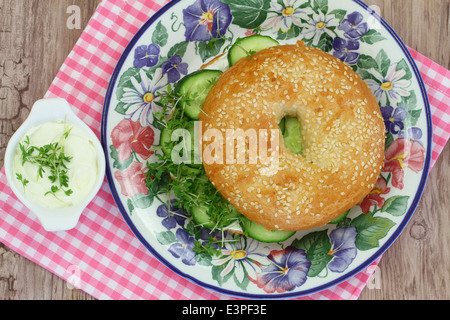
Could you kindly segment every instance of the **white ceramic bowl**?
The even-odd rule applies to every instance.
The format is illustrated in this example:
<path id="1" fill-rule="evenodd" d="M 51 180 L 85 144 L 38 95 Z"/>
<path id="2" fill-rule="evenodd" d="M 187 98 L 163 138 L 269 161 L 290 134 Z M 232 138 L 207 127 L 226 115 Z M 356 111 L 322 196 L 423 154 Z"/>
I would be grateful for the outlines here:
<path id="1" fill-rule="evenodd" d="M 48 231 L 59 231 L 72 229 L 76 226 L 83 211 L 92 200 L 99 190 L 104 180 L 105 172 L 105 158 L 102 146 L 99 140 L 92 130 L 80 119 L 73 112 L 69 104 L 65 99 L 56 98 L 36 100 L 28 117 L 11 138 L 7 146 L 4 162 L 7 179 L 12 190 L 19 200 L 37 216 L 44 229 Z M 97 154 L 98 177 L 92 177 L 96 180 L 91 192 L 80 202 L 73 206 L 62 208 L 51 208 L 40 205 L 33 202 L 28 199 L 14 181 L 13 166 L 15 151 L 21 139 L 29 129 L 35 126 L 52 121 L 66 121 L 81 129 L 91 138 L 94 143 Z"/>

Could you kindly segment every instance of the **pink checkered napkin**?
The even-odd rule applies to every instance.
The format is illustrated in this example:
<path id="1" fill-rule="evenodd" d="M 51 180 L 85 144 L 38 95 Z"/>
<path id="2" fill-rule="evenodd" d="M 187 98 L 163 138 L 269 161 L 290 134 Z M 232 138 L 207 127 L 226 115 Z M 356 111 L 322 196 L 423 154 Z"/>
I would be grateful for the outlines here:
<path id="1" fill-rule="evenodd" d="M 432 167 L 445 146 L 450 136 L 450 71 L 415 51 L 411 49 L 409 49 L 418 67 L 424 81 L 429 98 L 433 127 L 433 142 L 431 168 Z"/>
<path id="2" fill-rule="evenodd" d="M 50 271 L 91 295 L 100 299 L 231 299 L 227 296 L 207 290 L 179 276 L 153 257 L 132 233 L 116 206 L 106 181 L 97 195 L 84 212 L 76 228 L 65 232 L 46 232 L 35 217 L 13 194 L 7 183 L 3 168 L 0 173 L 0 241 L 15 251 Z M 167 1 L 163 0 L 103 0 L 49 89 L 45 97 L 61 97 L 67 99 L 79 117 L 83 120 L 100 136 L 101 114 L 108 83 L 118 59 L 133 36 L 139 28 Z M 423 76 L 430 98 L 434 132 L 432 165 L 440 154 L 450 135 L 450 72 L 415 51 L 411 51 Z M 301 299 L 356 299 L 368 282 L 373 271 L 378 264 L 378 260 L 360 273 L 338 285 Z"/>

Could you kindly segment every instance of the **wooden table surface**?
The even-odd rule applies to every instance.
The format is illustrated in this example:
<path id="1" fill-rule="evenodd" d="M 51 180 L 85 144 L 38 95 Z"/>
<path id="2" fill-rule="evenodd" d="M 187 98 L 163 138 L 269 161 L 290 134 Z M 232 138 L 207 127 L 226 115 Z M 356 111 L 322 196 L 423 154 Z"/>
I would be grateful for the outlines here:
<path id="1" fill-rule="evenodd" d="M 84 29 L 100 0 L 0 0 L 0 168 L 3 164 L 5 148 L 10 137 L 26 118 L 35 100 L 42 98 L 61 65 Z M 447 145 L 431 172 L 422 198 L 414 216 L 398 239 L 384 254 L 374 276 L 362 293 L 359 299 L 450 299 L 450 144 Z M 408 46 L 420 52 L 450 70 L 450 16 L 450 0 L 366 0 L 366 4 L 379 6 L 383 16 Z M 85 300 L 94 298 L 82 291 L 74 289 L 63 280 L 11 250 L 0 242 L 0 299 L 62 299 Z M 72 5 L 80 9 L 80 26 L 69 19 L 74 12 Z"/>

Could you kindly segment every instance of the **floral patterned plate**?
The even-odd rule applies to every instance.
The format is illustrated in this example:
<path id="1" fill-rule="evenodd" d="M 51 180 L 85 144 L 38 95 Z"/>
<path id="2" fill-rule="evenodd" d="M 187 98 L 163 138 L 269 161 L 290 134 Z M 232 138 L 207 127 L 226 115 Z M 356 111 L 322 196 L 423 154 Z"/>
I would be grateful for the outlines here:
<path id="1" fill-rule="evenodd" d="M 102 122 L 102 140 L 107 156 L 107 176 L 116 203 L 133 232 L 152 254 L 177 273 L 204 287 L 235 296 L 250 298 L 276 298 L 300 296 L 322 290 L 343 281 L 364 269 L 391 245 L 410 219 L 422 193 L 429 167 L 432 134 L 428 100 L 419 72 L 406 47 L 392 29 L 372 10 L 360 1 L 346 0 L 173 0 L 147 21 L 131 41 L 117 65 L 106 96 Z M 239 37 L 252 34 L 270 35 L 281 43 L 294 43 L 300 39 L 308 45 L 320 48 L 347 63 L 366 81 L 377 98 L 386 124 L 386 158 L 384 168 L 373 190 L 360 204 L 351 209 L 346 218 L 339 223 L 297 233 L 285 242 L 268 244 L 242 237 L 239 242 L 226 244 L 220 255 L 196 254 L 193 250 L 195 240 L 202 241 L 209 235 L 207 230 L 201 234 L 194 234 L 192 220 L 182 211 L 164 204 L 168 197 L 157 190 L 147 188 L 145 184 L 146 163 L 156 161 L 155 151 L 160 143 L 160 127 L 154 119 L 154 113 L 162 110 L 157 103 L 161 92 L 185 75 L 196 70 L 224 50 Z"/>

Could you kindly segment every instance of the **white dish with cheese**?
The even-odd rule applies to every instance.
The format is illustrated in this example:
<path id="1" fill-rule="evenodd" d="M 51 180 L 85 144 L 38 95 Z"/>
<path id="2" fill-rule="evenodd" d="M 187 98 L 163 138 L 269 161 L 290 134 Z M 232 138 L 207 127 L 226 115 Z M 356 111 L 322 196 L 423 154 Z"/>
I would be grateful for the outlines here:
<path id="1" fill-rule="evenodd" d="M 55 231 L 68 230 L 75 227 L 84 209 L 92 200 L 100 188 L 104 180 L 105 166 L 105 159 L 103 149 L 97 137 L 87 125 L 75 115 L 67 101 L 63 99 L 56 98 L 38 100 L 34 105 L 27 119 L 11 138 L 8 144 L 5 155 L 5 171 L 10 187 L 21 202 L 33 212 L 47 231 Z"/>

